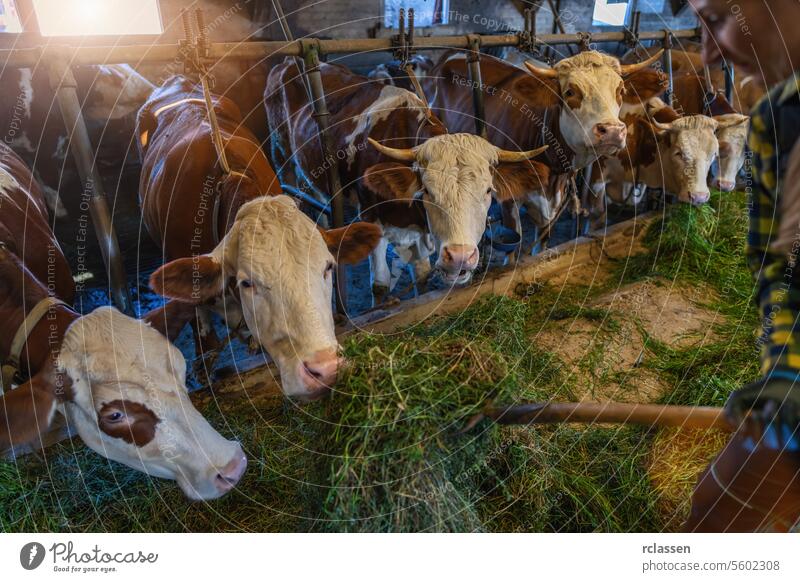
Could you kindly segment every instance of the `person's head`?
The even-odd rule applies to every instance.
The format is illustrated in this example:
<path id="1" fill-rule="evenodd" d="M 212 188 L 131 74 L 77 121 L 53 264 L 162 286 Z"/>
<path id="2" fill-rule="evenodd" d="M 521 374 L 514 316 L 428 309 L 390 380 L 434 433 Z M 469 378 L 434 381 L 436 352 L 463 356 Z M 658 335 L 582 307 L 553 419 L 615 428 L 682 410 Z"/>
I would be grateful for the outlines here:
<path id="1" fill-rule="evenodd" d="M 700 19 L 703 32 L 703 59 L 706 64 L 711 65 L 727 60 L 740 68 L 744 74 L 768 85 L 781 81 L 800 66 L 800 37 L 795 28 L 800 17 L 800 3 L 793 0 L 766 1 L 762 0 L 688 0 Z"/>

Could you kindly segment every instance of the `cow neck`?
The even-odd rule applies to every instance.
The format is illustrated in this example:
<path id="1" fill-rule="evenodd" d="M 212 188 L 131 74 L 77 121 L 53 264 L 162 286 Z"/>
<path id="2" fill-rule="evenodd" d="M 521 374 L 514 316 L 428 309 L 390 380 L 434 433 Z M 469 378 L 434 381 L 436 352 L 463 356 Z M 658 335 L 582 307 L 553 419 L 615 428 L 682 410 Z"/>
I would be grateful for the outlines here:
<path id="1" fill-rule="evenodd" d="M 19 356 L 20 367 L 19 372 L 23 377 L 29 377 L 38 373 L 48 361 L 58 354 L 68 327 L 81 316 L 67 305 L 58 303 L 50 306 L 44 314 L 30 329 Z M 8 296 L 0 304 L 0 313 L 7 333 L 0 335 L 0 358 L 4 364 L 9 356 L 14 336 L 29 314 L 48 295 L 41 285 L 36 285 L 35 292 L 26 291 L 25 298 Z"/>
<path id="2" fill-rule="evenodd" d="M 545 108 L 543 115 L 543 122 L 539 130 L 539 134 L 534 141 L 537 147 L 544 145 L 550 146 L 544 153 L 551 172 L 559 175 L 564 174 L 570 174 L 575 171 L 574 162 L 576 154 L 567 144 L 560 131 L 560 122 L 561 106 Z"/>

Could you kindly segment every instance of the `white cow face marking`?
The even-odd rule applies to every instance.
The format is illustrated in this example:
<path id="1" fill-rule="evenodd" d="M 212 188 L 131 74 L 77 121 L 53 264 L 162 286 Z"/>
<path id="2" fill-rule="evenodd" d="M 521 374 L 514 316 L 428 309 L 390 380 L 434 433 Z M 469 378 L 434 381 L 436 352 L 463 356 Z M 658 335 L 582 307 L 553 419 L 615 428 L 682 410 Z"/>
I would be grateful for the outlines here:
<path id="1" fill-rule="evenodd" d="M 232 489 L 244 473 L 246 460 L 239 443 L 223 438 L 194 407 L 189 398 L 184 381 L 185 363 L 183 356 L 166 338 L 143 322 L 129 317 L 110 307 L 104 307 L 78 319 L 67 330 L 57 364 L 70 379 L 74 398 L 62 404 L 62 410 L 85 443 L 99 454 L 153 476 L 175 480 L 190 499 L 211 499 L 219 497 Z"/>
<path id="2" fill-rule="evenodd" d="M 212 253 L 193 258 L 179 259 L 165 265 L 151 277 L 151 286 L 158 292 L 174 299 L 200 303 L 219 297 L 229 286 L 234 286 L 248 330 L 270 355 L 279 368 L 283 394 L 305 401 L 324 396 L 335 382 L 340 363 L 332 311 L 333 272 L 336 262 L 353 263 L 365 259 L 381 237 L 380 228 L 372 224 L 357 223 L 341 229 L 323 232 L 286 196 L 256 198 L 242 206 L 230 231 Z"/>
<path id="3" fill-rule="evenodd" d="M 720 146 L 719 165 L 719 170 L 713 185 L 723 191 L 732 191 L 735 187 L 738 173 L 745 163 L 745 156 L 747 136 L 749 127 L 749 116 L 737 114 L 728 114 L 713 117 L 721 125 L 717 132 L 717 138 Z"/>
<path id="4" fill-rule="evenodd" d="M 707 183 L 707 178 L 712 164 L 718 154 L 719 146 L 715 133 L 718 127 L 717 121 L 705 116 L 697 115 L 680 118 L 668 124 L 658 124 L 658 128 L 667 133 L 669 137 L 669 149 L 661 154 L 668 156 L 668 162 L 663 166 L 673 184 L 670 189 L 677 192 L 680 201 L 699 205 L 707 202 L 710 195 Z"/>

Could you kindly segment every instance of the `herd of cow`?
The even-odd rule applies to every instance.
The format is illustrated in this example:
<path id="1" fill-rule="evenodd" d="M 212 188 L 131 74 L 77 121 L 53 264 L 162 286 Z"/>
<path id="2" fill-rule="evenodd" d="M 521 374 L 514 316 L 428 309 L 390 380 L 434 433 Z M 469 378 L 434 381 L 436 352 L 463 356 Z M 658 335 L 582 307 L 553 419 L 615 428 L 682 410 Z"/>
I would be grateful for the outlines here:
<path id="1" fill-rule="evenodd" d="M 336 160 L 326 160 L 319 147 L 316 121 L 303 78 L 293 59 L 271 66 L 262 91 L 271 145 L 270 161 L 259 136 L 245 126 L 236 93 L 212 97 L 230 171 L 224 172 L 215 148 L 202 93 L 197 84 L 175 75 L 156 87 L 129 67 L 95 68 L 93 87 L 85 96 L 87 119 L 103 122 L 137 109 L 135 138 L 141 163 L 139 194 L 143 225 L 162 250 L 166 263 L 152 274 L 149 285 L 168 302 L 137 320 L 107 306 L 83 315 L 70 307 L 76 293 L 72 273 L 52 229 L 49 214 L 58 211 L 57 182 L 30 171 L 31 157 L 52 157 L 52 167 L 63 161 L 66 138 L 49 120 L 33 130 L 35 75 L 19 72 L 20 95 L 10 111 L 28 126 L 27 135 L 11 122 L 15 134 L 0 146 L 0 311 L 6 332 L 0 338 L 0 357 L 6 365 L 0 411 L 0 451 L 41 439 L 59 412 L 89 447 L 106 457 L 155 476 L 176 480 L 191 499 L 214 499 L 233 489 L 248 464 L 239 444 L 221 437 L 193 407 L 186 391 L 184 357 L 171 343 L 188 323 L 201 350 L 217 345 L 210 314 L 219 313 L 231 331 L 258 342 L 278 366 L 284 395 L 303 402 L 322 397 L 333 387 L 341 364 L 332 311 L 333 274 L 336 263 L 357 263 L 371 256 L 375 293 L 387 293 L 391 278 L 387 262 L 388 244 L 410 259 L 419 282 L 437 270 L 449 284 L 466 284 L 479 264 L 479 247 L 493 199 L 502 206 L 504 218 L 519 230 L 521 206 L 541 228 L 549 228 L 575 174 L 596 160 L 595 195 L 624 200 L 623 191 L 639 182 L 673 191 L 683 201 L 700 204 L 708 200 L 707 175 L 719 153 L 718 186 L 729 191 L 743 162 L 747 119 L 716 99 L 713 112 L 703 103 L 687 103 L 681 114 L 660 100 L 666 77 L 652 67 L 660 54 L 626 65 L 615 57 L 589 50 L 548 67 L 526 61 L 523 67 L 485 57 L 481 62 L 488 138 L 474 135 L 472 92 L 464 54 L 445 54 L 436 65 L 422 58 L 417 72 L 429 104 L 404 86 L 403 73 L 362 77 L 339 65 L 321 64 Z M 314 223 L 280 187 L 283 182 L 326 197 L 325 165 L 337 163 L 348 200 L 358 209 L 360 220 L 329 231 Z M 676 82 L 676 96 L 681 83 L 699 82 L 688 75 Z"/>

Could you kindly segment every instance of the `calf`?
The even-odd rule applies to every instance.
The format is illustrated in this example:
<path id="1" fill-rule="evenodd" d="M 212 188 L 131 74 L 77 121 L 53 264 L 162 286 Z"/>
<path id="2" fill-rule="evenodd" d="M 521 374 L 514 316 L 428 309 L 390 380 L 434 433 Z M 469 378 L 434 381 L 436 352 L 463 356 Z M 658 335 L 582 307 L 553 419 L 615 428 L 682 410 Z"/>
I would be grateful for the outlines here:
<path id="1" fill-rule="evenodd" d="M 0 399 L 0 451 L 31 442 L 40 442 L 59 412 L 85 443 L 97 453 L 151 475 L 176 480 L 186 495 L 193 499 L 215 499 L 232 489 L 243 475 L 247 462 L 240 445 L 219 435 L 192 405 L 184 381 L 185 362 L 179 351 L 158 331 L 107 306 L 82 317 L 67 305 L 74 295 L 74 286 L 65 259 L 46 224 L 43 195 L 25 166 L 7 147 L 0 145 L 0 178 L 3 184 L 0 195 L 0 315 L 8 332 L 0 336 L 0 361 L 16 364 L 16 389 L 10 381 Z M 15 213 L 27 207 L 26 230 L 17 229 Z"/>
<path id="2" fill-rule="evenodd" d="M 697 205 L 706 203 L 710 195 L 707 183 L 707 177 L 712 164 L 719 154 L 720 146 L 717 136 L 720 131 L 744 123 L 740 116 L 717 118 L 700 115 L 681 116 L 658 99 L 653 99 L 640 108 L 632 108 L 624 113 L 630 138 L 627 150 L 618 156 L 603 161 L 593 174 L 593 189 L 598 196 L 605 193 L 618 202 L 624 195 L 625 183 L 640 182 L 651 188 L 662 188 L 676 194 L 680 201 Z"/>
<path id="3" fill-rule="evenodd" d="M 292 164 L 304 185 L 320 193 L 326 189 L 325 166 L 336 162 L 345 187 L 359 200 L 362 218 L 381 226 L 384 236 L 373 255 L 374 291 L 379 297 L 389 291 L 390 277 L 386 256 L 387 245 L 391 242 L 399 252 L 412 257 L 418 282 L 423 283 L 431 271 L 430 257 L 438 252 L 436 266 L 448 284 L 464 284 L 468 282 L 479 261 L 478 245 L 485 228 L 488 210 L 493 195 L 503 200 L 524 190 L 540 188 L 548 178 L 547 167 L 529 160 L 545 148 L 524 152 L 502 150 L 480 137 L 463 133 L 450 134 L 419 97 L 407 90 L 369 80 L 337 65 L 320 65 L 331 117 L 331 134 L 337 151 L 335 160 L 324 160 L 317 144 L 317 125 L 294 61 L 287 61 L 270 72 L 265 100 L 278 164 Z"/>
<path id="4" fill-rule="evenodd" d="M 137 128 L 143 168 L 139 192 L 144 222 L 153 238 L 162 246 L 167 263 L 154 273 L 149 281 L 154 291 L 174 301 L 147 317 L 172 337 L 194 316 L 196 304 L 203 318 L 194 324 L 199 337 L 204 341 L 210 311 L 217 311 L 234 331 L 242 327 L 268 352 L 279 368 L 283 393 L 303 401 L 318 398 L 330 391 L 341 363 L 332 314 L 332 281 L 335 262 L 352 263 L 365 259 L 380 238 L 379 228 L 360 222 L 338 230 L 322 231 L 283 194 L 271 167 L 252 134 L 242 124 L 238 109 L 229 99 L 215 97 L 214 104 L 232 173 L 225 175 L 219 166 L 201 93 L 183 77 L 173 77 L 157 90 L 140 111 Z"/>

